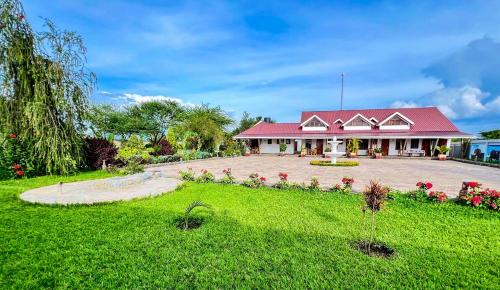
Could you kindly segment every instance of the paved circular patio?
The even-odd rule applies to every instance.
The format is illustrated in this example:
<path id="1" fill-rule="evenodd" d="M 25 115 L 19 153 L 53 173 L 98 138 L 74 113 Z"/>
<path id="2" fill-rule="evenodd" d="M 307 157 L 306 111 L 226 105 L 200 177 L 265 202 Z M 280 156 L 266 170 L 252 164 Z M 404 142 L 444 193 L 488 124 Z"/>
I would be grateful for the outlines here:
<path id="1" fill-rule="evenodd" d="M 126 176 L 60 184 L 33 189 L 25 192 L 21 194 L 20 198 L 28 202 L 48 204 L 88 204 L 126 200 L 159 195 L 166 192 L 173 191 L 181 181 L 176 178 L 168 177 L 162 173 L 151 170 L 149 172 Z"/>
<path id="2" fill-rule="evenodd" d="M 353 189 L 360 192 L 370 179 L 375 179 L 380 181 L 384 184 L 403 191 L 415 189 L 416 182 L 420 180 L 431 181 L 434 185 L 433 190 L 443 191 L 452 196 L 458 195 L 462 181 L 479 181 L 485 187 L 500 189 L 500 169 L 451 161 L 443 161 L 423 159 L 383 159 L 379 160 L 364 158 L 359 158 L 360 165 L 355 167 L 322 167 L 309 165 L 310 161 L 317 158 L 301 158 L 294 156 L 255 156 L 202 160 L 186 163 L 168 165 L 146 169 L 150 170 L 160 170 L 169 176 L 178 176 L 178 170 L 185 170 L 191 166 L 199 175 L 202 168 L 213 172 L 218 179 L 223 176 L 222 169 L 231 168 L 234 176 L 240 181 L 246 179 L 249 174 L 256 172 L 267 178 L 270 184 L 279 181 L 278 172 L 285 172 L 289 174 L 289 180 L 295 182 L 309 182 L 312 176 L 318 176 L 321 186 L 328 187 L 341 182 L 342 176 L 352 176 L 355 180 Z"/>

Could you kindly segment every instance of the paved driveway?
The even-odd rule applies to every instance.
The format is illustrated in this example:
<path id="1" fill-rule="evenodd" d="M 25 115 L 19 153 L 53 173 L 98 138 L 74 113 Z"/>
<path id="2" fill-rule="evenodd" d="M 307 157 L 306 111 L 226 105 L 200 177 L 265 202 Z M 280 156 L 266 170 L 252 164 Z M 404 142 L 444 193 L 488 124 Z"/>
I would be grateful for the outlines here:
<path id="1" fill-rule="evenodd" d="M 317 176 L 322 186 L 331 186 L 341 181 L 342 176 L 352 176 L 355 180 L 353 189 L 360 192 L 370 179 L 376 179 L 387 185 L 400 190 L 414 190 L 417 180 L 430 181 L 435 185 L 433 189 L 443 191 L 452 196 L 456 196 L 461 186 L 462 181 L 479 181 L 485 187 L 500 189 L 500 169 L 468 164 L 452 161 L 423 160 L 409 159 L 383 159 L 379 160 L 359 158 L 360 165 L 356 167 L 322 167 L 309 165 L 310 161 L 318 158 L 301 158 L 293 156 L 250 156 L 220 159 L 201 160 L 187 163 L 167 165 L 159 167 L 150 168 L 147 170 L 160 170 L 169 175 L 178 176 L 178 171 L 192 167 L 198 174 L 203 168 L 213 172 L 218 179 L 223 176 L 222 172 L 223 168 L 231 168 L 234 176 L 239 180 L 245 180 L 249 174 L 256 172 L 267 178 L 270 183 L 279 181 L 278 172 L 285 172 L 289 174 L 289 180 L 295 182 L 309 182 L 312 176 Z"/>

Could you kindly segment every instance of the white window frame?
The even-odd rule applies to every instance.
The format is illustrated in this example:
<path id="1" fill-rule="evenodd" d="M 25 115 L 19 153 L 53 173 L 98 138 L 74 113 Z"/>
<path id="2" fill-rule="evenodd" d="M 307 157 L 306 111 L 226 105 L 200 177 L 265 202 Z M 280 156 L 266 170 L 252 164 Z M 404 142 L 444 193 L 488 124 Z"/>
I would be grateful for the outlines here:
<path id="1" fill-rule="evenodd" d="M 303 131 L 325 131 L 327 130 L 329 126 L 327 122 L 326 122 L 316 115 L 312 115 L 312 116 L 302 123 L 300 125 Z M 314 119 L 315 118 L 325 125 L 326 126 L 316 127 L 306 127 L 305 125 L 309 122 Z"/>
<path id="2" fill-rule="evenodd" d="M 371 130 L 374 123 L 370 120 L 364 116 L 360 113 L 358 113 L 343 124 L 342 126 L 344 130 Z M 365 121 L 370 125 L 364 126 L 348 126 L 349 122 L 350 123 L 359 117 Z"/>

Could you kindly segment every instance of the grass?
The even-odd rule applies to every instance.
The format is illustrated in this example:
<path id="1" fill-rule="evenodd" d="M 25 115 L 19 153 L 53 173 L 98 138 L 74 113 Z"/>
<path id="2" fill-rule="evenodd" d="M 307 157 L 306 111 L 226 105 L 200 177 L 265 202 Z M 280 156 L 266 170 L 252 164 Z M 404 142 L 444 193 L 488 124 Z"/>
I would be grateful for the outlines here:
<path id="1" fill-rule="evenodd" d="M 310 165 L 321 166 L 334 166 L 347 167 L 358 166 L 359 164 L 359 162 L 355 161 L 338 161 L 335 163 L 331 163 L 331 161 L 329 160 L 312 160 L 311 162 L 310 160 Z"/>
<path id="2" fill-rule="evenodd" d="M 357 195 L 274 190 L 269 188 L 250 189 L 237 185 L 202 184 L 190 183 L 177 191 L 155 198 L 90 206 L 47 206 L 27 204 L 18 199 L 19 193 L 30 188 L 70 181 L 106 177 L 106 173 L 94 172 L 66 178 L 52 177 L 0 182 L 0 288 L 257 288 L 497 288 L 500 283 L 498 274 L 500 251 L 500 214 L 491 211 L 470 208 L 449 203 L 442 204 L 422 203 L 400 198 L 388 203 L 386 208 L 377 217 L 377 238 L 396 250 L 396 255 L 389 259 L 369 257 L 352 248 L 352 241 L 359 239 L 361 226 L 361 197 Z M 201 200 L 211 205 L 213 210 L 196 209 L 193 215 L 206 221 L 199 229 L 188 231 L 177 230 L 175 222 L 193 200 Z"/>

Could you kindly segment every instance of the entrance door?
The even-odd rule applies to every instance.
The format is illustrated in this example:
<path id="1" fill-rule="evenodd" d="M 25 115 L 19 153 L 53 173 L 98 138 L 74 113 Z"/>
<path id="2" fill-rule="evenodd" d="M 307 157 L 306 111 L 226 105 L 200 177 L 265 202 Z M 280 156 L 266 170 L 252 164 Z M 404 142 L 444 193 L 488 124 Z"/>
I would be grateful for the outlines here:
<path id="1" fill-rule="evenodd" d="M 292 140 L 294 144 L 294 154 L 296 154 L 298 152 L 297 147 L 297 141 L 292 139 Z"/>
<path id="2" fill-rule="evenodd" d="M 323 153 L 323 140 L 318 140 L 320 139 L 316 140 L 316 149 L 318 150 L 316 150 L 318 155 L 322 155 Z"/>
<path id="3" fill-rule="evenodd" d="M 431 152 L 430 151 L 430 139 L 423 139 L 422 142 L 422 150 L 426 151 L 425 152 L 425 156 L 430 156 Z"/>
<path id="4" fill-rule="evenodd" d="M 386 156 L 388 155 L 389 147 L 389 139 L 382 139 L 382 145 L 381 147 L 382 151 L 382 155 Z"/>

